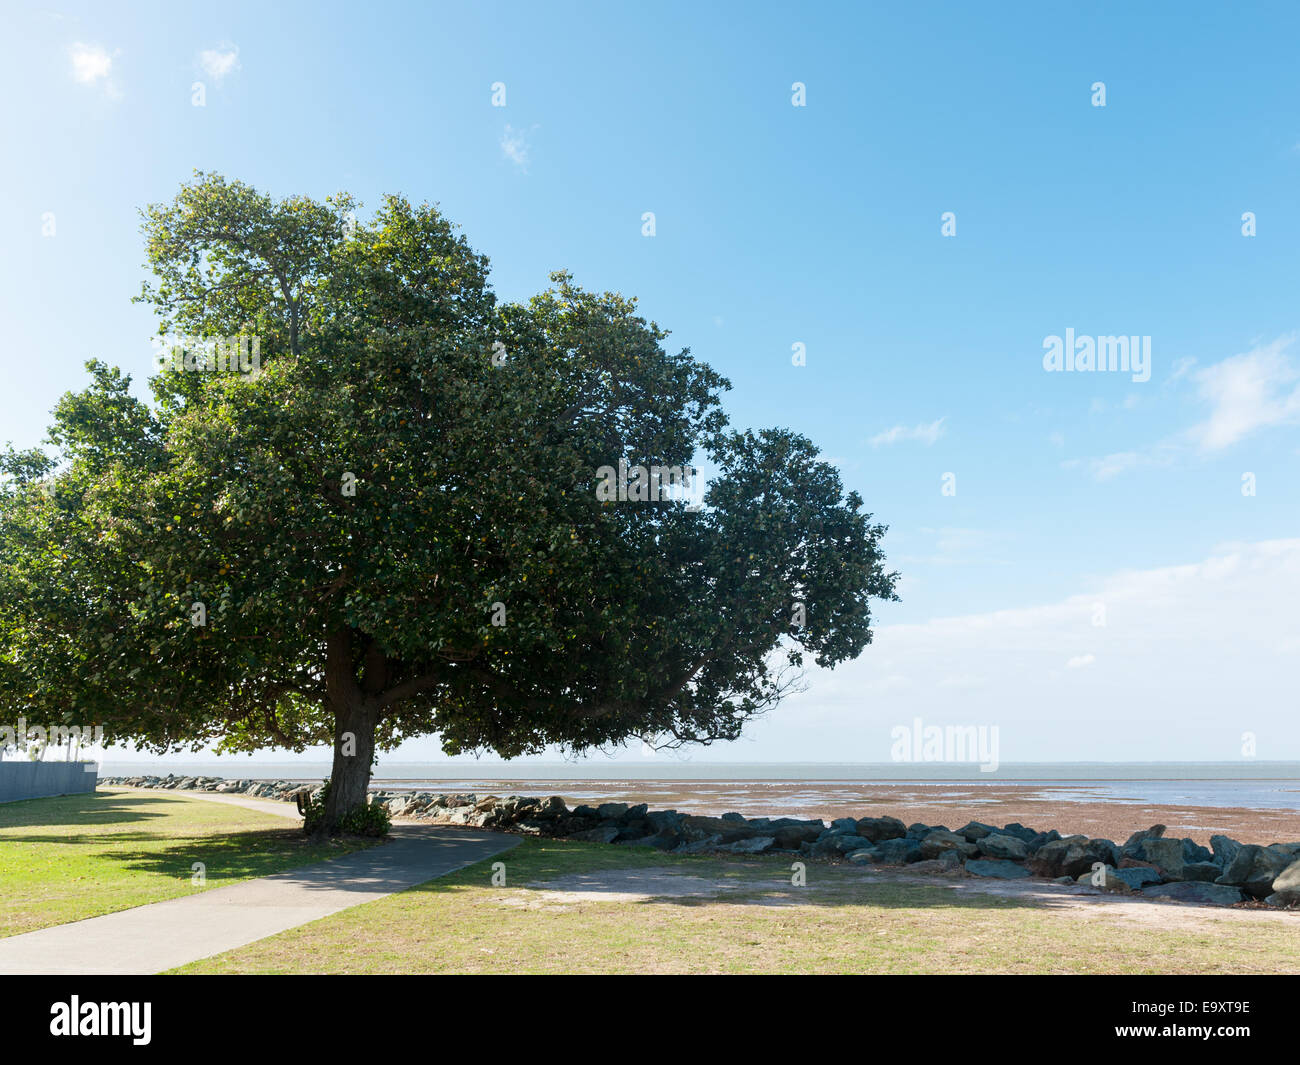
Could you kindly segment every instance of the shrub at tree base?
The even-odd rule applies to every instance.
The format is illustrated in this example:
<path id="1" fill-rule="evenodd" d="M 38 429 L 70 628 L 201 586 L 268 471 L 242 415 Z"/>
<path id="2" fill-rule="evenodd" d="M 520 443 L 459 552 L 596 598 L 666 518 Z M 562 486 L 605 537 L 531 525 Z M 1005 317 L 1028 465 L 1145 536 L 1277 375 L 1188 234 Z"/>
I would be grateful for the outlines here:
<path id="1" fill-rule="evenodd" d="M 296 798 L 299 813 L 304 817 L 304 833 L 311 836 L 322 830 L 335 834 L 380 837 L 388 836 L 391 826 L 390 816 L 385 806 L 377 803 L 359 803 L 346 811 L 334 826 L 329 826 L 326 813 L 330 787 L 330 783 L 326 781 L 317 799 L 313 800 L 310 793 L 299 793 Z"/>

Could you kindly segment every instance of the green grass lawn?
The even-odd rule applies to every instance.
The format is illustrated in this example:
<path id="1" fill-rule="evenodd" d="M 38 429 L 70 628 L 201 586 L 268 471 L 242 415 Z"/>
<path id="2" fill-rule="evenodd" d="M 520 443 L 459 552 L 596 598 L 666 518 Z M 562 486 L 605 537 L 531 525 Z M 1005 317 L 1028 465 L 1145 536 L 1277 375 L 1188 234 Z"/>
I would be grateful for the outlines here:
<path id="1" fill-rule="evenodd" d="M 1107 915 L 1081 898 L 1049 903 L 966 892 L 935 884 L 902 883 L 887 875 L 872 883 L 864 869 L 807 863 L 807 886 L 791 886 L 790 856 L 728 860 L 674 857 L 636 848 L 529 839 L 511 852 L 455 874 L 180 969 L 188 973 L 836 972 L 931 973 L 958 972 L 1041 973 L 1300 972 L 1300 927 L 1266 914 L 1224 914 L 1172 904 L 1142 906 L 1143 920 Z M 506 885 L 492 884 L 493 861 L 505 863 Z"/>
<path id="2" fill-rule="evenodd" d="M 294 822 L 259 811 L 160 791 L 96 792 L 98 793 L 0 804 L 0 938 L 209 889 L 338 856 L 368 845 L 370 841 L 353 840 L 311 844 Z M 206 883 L 201 889 L 190 882 L 195 861 L 206 866 Z"/>

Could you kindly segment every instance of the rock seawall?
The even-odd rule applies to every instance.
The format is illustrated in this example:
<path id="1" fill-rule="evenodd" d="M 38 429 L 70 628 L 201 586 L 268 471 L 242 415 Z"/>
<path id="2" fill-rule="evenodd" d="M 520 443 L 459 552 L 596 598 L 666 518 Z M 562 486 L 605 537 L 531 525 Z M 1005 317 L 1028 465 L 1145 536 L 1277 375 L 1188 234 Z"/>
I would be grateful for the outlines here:
<path id="1" fill-rule="evenodd" d="M 907 866 L 911 872 L 1004 879 L 1047 878 L 1057 882 L 1090 885 L 1104 891 L 1221 905 L 1261 901 L 1278 908 L 1300 909 L 1300 842 L 1258 846 L 1215 835 L 1209 849 L 1189 839 L 1166 838 L 1163 824 L 1134 833 L 1122 845 L 1106 839 L 1034 830 L 1016 822 L 1000 827 L 973 821 L 956 830 L 918 823 L 908 826 L 894 817 L 839 818 L 830 822 L 789 818 L 746 818 L 735 812 L 714 818 L 615 802 L 569 808 L 559 796 L 535 797 L 384 791 L 371 791 L 368 801 L 383 804 L 392 817 L 494 829 L 527 835 L 653 848 L 670 853 L 783 853 L 817 860 L 842 861 L 858 865 Z M 292 802 L 299 794 L 319 795 L 320 787 L 285 781 L 227 780 L 220 777 L 101 777 L 103 785 L 238 794 Z"/>

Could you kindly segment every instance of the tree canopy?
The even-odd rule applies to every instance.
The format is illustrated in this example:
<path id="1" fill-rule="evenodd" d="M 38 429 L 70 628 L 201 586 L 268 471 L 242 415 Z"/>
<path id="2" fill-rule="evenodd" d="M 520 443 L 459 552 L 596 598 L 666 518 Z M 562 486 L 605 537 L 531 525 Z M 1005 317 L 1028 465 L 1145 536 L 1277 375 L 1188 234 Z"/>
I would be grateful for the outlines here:
<path id="1" fill-rule="evenodd" d="M 666 350 L 667 334 L 619 294 L 587 292 L 564 272 L 527 304 L 498 302 L 489 285 L 488 263 L 435 208 L 389 195 L 366 222 L 351 197 L 272 199 L 240 182 L 202 173 L 170 203 L 146 208 L 142 225 L 152 278 L 139 296 L 157 312 L 159 335 L 190 356 L 161 364 L 148 405 L 133 397 L 122 372 L 92 361 L 88 387 L 59 401 L 46 451 L 6 452 L 0 463 L 0 699 L 34 719 L 103 723 L 111 737 L 162 751 L 217 742 L 225 751 L 334 745 L 333 820 L 362 800 L 376 750 L 434 732 L 449 753 L 491 750 L 510 757 L 556 745 L 578 751 L 646 736 L 667 744 L 735 739 L 747 720 L 778 702 L 807 657 L 828 668 L 858 655 L 871 641 L 870 600 L 895 597 L 879 544 L 884 532 L 808 439 L 788 430 L 734 431 L 719 404 L 728 382 L 685 350 Z M 597 490 L 601 470 L 621 463 L 650 470 L 707 465 L 714 473 L 701 501 L 641 481 L 614 499 Z M 236 350 L 243 337 L 243 366 L 204 353 Z"/>

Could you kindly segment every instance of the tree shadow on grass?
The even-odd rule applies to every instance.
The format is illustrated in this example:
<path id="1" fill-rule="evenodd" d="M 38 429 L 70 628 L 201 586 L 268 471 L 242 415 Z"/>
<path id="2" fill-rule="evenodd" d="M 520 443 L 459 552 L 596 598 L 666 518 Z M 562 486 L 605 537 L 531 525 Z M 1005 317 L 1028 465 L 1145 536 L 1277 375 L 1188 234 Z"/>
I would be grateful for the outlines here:
<path id="1" fill-rule="evenodd" d="M 28 800 L 0 806 L 0 844 L 51 844 L 100 847 L 86 856 L 143 870 L 189 878 L 193 862 L 203 862 L 210 880 L 266 875 L 356 850 L 359 845 L 334 842 L 312 843 L 296 824 L 231 832 L 211 829 L 199 823 L 176 825 L 169 831 L 149 831 L 149 826 L 166 827 L 166 817 L 185 802 L 175 797 L 113 793 L 91 793 L 80 795 Z M 134 823 L 135 830 L 104 832 L 96 829 Z M 151 849 L 124 849 L 122 845 L 158 843 Z M 65 829 L 58 833 L 38 831 L 44 826 Z"/>
<path id="2" fill-rule="evenodd" d="M 297 828 L 285 828 L 243 832 L 176 840 L 173 844 L 150 850 L 127 851 L 117 850 L 96 855 L 147 873 L 190 880 L 194 863 L 202 863 L 209 884 L 262 877 L 310 865 L 353 852 L 365 845 L 355 841 L 328 840 L 314 843 Z"/>
<path id="3" fill-rule="evenodd" d="M 89 827 L 146 821 L 162 817 L 175 808 L 176 800 L 159 797 L 127 796 L 108 793 L 86 793 L 88 794 L 24 800 L 0 805 L 0 830 L 29 827 L 56 826 L 82 826 Z M 52 836 L 6 835 L 8 841 L 45 842 L 74 841 L 85 838 L 76 836 Z M 141 810 L 141 806 L 156 806 L 157 810 Z"/>

